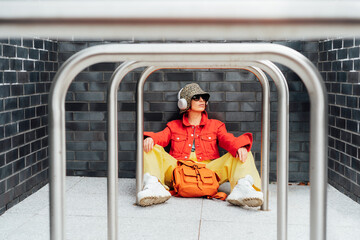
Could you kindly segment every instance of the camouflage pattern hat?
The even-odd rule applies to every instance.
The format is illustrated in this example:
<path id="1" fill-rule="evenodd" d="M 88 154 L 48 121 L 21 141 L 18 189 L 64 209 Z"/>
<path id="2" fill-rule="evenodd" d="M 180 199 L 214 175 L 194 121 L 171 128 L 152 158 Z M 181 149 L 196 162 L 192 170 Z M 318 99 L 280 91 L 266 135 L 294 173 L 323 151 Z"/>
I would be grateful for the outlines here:
<path id="1" fill-rule="evenodd" d="M 180 110 L 180 114 L 184 113 L 185 112 L 190 108 L 191 104 L 191 100 L 194 95 L 205 94 L 209 95 L 210 98 L 210 94 L 207 92 L 203 91 L 197 83 L 192 83 L 184 86 L 180 93 L 180 98 L 184 98 L 186 100 L 187 104 L 187 108 L 183 110 Z"/>

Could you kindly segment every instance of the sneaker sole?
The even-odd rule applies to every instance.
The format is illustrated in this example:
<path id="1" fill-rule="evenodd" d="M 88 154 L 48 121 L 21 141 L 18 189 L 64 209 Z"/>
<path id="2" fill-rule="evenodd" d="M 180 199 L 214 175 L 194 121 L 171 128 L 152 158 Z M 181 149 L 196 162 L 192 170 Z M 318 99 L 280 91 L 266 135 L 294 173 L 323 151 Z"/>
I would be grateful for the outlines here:
<path id="1" fill-rule="evenodd" d="M 147 196 L 149 197 L 145 197 L 140 200 L 139 205 L 144 207 L 152 205 L 159 204 L 166 202 L 171 196 L 159 197 L 151 196 Z"/>
<path id="2" fill-rule="evenodd" d="M 232 199 L 226 200 L 229 202 L 234 205 L 240 206 L 257 207 L 262 205 L 263 203 L 263 201 L 261 199 L 257 198 L 244 198 L 246 199 L 242 199 L 241 201 L 236 199 Z"/>

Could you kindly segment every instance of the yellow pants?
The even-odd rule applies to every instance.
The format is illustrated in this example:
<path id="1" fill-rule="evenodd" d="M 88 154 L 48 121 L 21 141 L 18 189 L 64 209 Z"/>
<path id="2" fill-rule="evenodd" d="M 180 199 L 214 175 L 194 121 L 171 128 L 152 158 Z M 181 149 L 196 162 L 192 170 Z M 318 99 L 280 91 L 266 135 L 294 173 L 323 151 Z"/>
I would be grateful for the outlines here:
<path id="1" fill-rule="evenodd" d="M 231 190 L 236 186 L 238 179 L 245 177 L 246 175 L 250 175 L 254 178 L 254 183 L 253 187 L 260 192 L 261 186 L 261 180 L 258 172 L 256 168 L 253 156 L 251 152 L 249 152 L 247 160 L 243 163 L 238 159 L 234 157 L 229 153 L 227 153 L 221 157 L 213 160 L 201 161 L 201 163 L 205 163 L 207 168 L 217 173 L 220 178 L 220 184 L 229 181 L 231 186 Z M 166 186 L 171 187 L 171 183 L 172 175 L 174 169 L 177 165 L 177 160 L 169 154 L 159 145 L 155 145 L 153 149 L 147 153 L 144 152 L 144 173 L 148 173 L 158 178 L 163 185 Z M 195 152 L 191 152 L 190 159 L 194 161 L 198 161 L 197 160 Z"/>

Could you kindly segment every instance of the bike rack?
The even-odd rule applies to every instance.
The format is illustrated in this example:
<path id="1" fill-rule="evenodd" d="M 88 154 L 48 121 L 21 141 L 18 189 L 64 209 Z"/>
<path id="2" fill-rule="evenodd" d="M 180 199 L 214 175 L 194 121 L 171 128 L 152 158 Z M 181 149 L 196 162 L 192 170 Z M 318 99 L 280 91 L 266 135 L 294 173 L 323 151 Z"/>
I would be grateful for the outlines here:
<path id="1" fill-rule="evenodd" d="M 125 62 L 116 69 L 110 80 L 108 92 L 108 141 L 109 143 L 108 156 L 108 230 L 109 235 L 108 239 L 117 239 L 117 214 L 117 200 L 118 192 L 117 181 L 118 166 L 117 162 L 118 156 L 118 143 L 117 134 L 118 129 L 117 122 L 117 107 L 117 94 L 118 88 L 124 76 L 131 71 L 137 68 L 142 67 L 151 63 L 131 62 Z M 262 131 L 261 160 L 262 190 L 264 194 L 264 203 L 261 207 L 262 210 L 269 210 L 268 205 L 269 164 L 269 150 L 270 128 L 270 90 L 268 80 L 265 74 L 259 69 L 255 67 L 237 67 L 249 71 L 255 74 L 259 80 L 263 88 L 262 109 Z M 201 64 L 199 63 L 179 63 L 175 62 L 167 63 L 163 63 L 155 62 L 158 65 L 147 68 L 143 73 L 138 83 L 137 100 L 138 103 L 143 102 L 143 86 L 149 75 L 155 71 L 162 69 L 181 68 L 224 68 L 222 64 L 205 62 Z M 137 135 L 137 173 L 136 177 L 137 183 L 137 192 L 142 191 L 143 181 L 143 156 L 139 154 L 143 153 L 142 139 L 143 131 L 138 129 L 143 129 L 143 104 L 138 104 L 137 117 L 138 134 Z M 283 76 L 283 81 L 286 81 Z M 138 199 L 135 201 L 138 203 Z"/>
<path id="2" fill-rule="evenodd" d="M 288 118 L 289 108 L 288 89 L 286 81 L 280 70 L 275 65 L 268 61 L 248 63 L 244 64 L 254 64 L 264 68 L 269 72 L 279 90 L 279 115 L 278 120 L 279 126 L 286 126 L 283 128 L 279 128 L 279 145 L 284 146 L 282 149 L 278 147 L 279 160 L 278 177 L 279 175 L 278 208 L 278 223 L 278 235 L 282 235 L 286 240 L 287 232 L 287 198 L 288 166 Z M 117 162 L 118 147 L 117 142 L 117 114 L 112 114 L 117 112 L 117 90 L 124 76 L 129 72 L 139 67 L 145 66 L 144 63 L 134 62 L 125 62 L 117 68 L 111 78 L 109 86 L 108 105 L 108 135 L 108 141 L 111 146 L 108 150 L 109 154 L 108 165 L 108 224 L 108 231 L 112 236 L 116 236 L 117 216 L 113 213 L 117 213 L 117 204 L 118 188 L 116 184 L 118 171 Z M 142 143 L 143 135 L 143 86 L 147 78 L 151 73 L 160 69 L 169 68 L 223 68 L 224 64 L 220 64 L 212 62 L 194 63 L 156 63 L 158 65 L 150 67 L 144 71 L 138 83 L 137 98 L 138 107 L 137 114 L 137 127 L 138 131 L 137 138 L 137 173 L 136 177 L 137 183 L 137 192 L 142 191 L 143 181 L 143 147 Z M 240 67 L 245 65 L 237 64 L 237 68 L 242 68 L 255 73 L 263 87 L 262 130 L 262 153 L 261 157 L 262 161 L 262 187 L 264 194 L 264 203 L 261 209 L 268 210 L 268 182 L 269 178 L 268 174 L 269 152 L 269 114 L 270 116 L 269 97 L 270 94 L 268 81 L 265 75 L 259 68 L 253 67 Z M 231 64 L 234 69 L 236 64 Z M 116 237 L 112 238 L 108 239 L 116 239 Z"/>
<path id="3" fill-rule="evenodd" d="M 134 45 L 124 44 L 117 45 L 113 44 L 91 47 L 72 56 L 61 68 L 56 75 L 50 91 L 49 108 L 50 120 L 49 124 L 50 178 L 50 229 L 51 239 L 64 239 L 64 212 L 66 150 L 65 145 L 65 96 L 68 88 L 75 76 L 88 66 L 101 62 L 115 62 L 140 61 L 150 66 L 156 65 L 156 61 L 162 63 L 175 62 L 194 62 L 199 63 L 209 61 L 226 63 L 226 68 L 232 68 L 231 65 L 240 62 L 249 61 L 250 64 L 243 64 L 253 66 L 259 64 L 270 76 L 273 69 L 269 67 L 261 60 L 265 59 L 283 64 L 297 73 L 304 83 L 309 93 L 311 106 L 310 161 L 311 198 L 310 209 L 310 240 L 318 239 L 326 240 L 326 190 L 327 168 L 327 102 L 325 86 L 319 73 L 309 60 L 299 53 L 289 48 L 273 44 L 260 44 L 138 44 Z M 286 163 L 286 156 L 287 152 L 283 145 L 278 144 L 278 157 L 284 157 L 285 161 L 279 161 L 278 168 L 281 172 L 278 177 L 283 181 L 287 178 Z M 278 223 L 278 239 L 287 239 L 286 229 L 279 232 L 287 216 L 280 212 L 278 208 L 278 218 L 284 219 Z M 282 191 L 278 200 L 287 205 L 287 187 L 283 188 L 279 187 L 278 192 Z M 142 94 L 138 94 L 138 116 L 142 103 Z M 286 134 L 279 134 L 279 140 L 284 139 L 288 141 Z M 285 123 L 288 115 L 281 111 L 282 118 Z M 138 136 L 141 131 L 142 139 L 143 126 L 138 126 Z M 285 109 L 287 105 L 280 104 L 279 109 Z M 278 90 L 285 87 L 278 85 Z M 137 89 L 142 89 L 141 83 Z M 148 75 L 152 72 L 150 67 Z M 142 152 L 136 156 L 142 156 Z"/>

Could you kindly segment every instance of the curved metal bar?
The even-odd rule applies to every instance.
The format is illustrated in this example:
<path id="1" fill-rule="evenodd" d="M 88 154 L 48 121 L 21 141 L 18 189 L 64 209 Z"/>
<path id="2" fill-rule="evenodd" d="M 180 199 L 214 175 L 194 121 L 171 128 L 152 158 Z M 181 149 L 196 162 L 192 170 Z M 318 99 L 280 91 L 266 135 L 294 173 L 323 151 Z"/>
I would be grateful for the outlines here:
<path id="1" fill-rule="evenodd" d="M 268 211 L 269 209 L 269 176 L 270 162 L 269 158 L 270 150 L 270 91 L 269 82 L 266 76 L 263 71 L 259 68 L 250 66 L 250 67 L 243 68 L 253 73 L 257 77 L 260 82 L 262 86 L 262 114 L 261 145 L 261 173 L 262 191 L 264 195 L 264 201 L 262 207 L 261 205 L 261 210 Z"/>
<path id="2" fill-rule="evenodd" d="M 142 190 L 143 184 L 143 149 L 144 119 L 143 115 L 144 111 L 144 102 L 143 98 L 144 86 L 146 79 L 150 74 L 159 69 L 156 67 L 152 66 L 145 69 L 137 85 L 137 109 L 136 113 L 137 129 L 136 134 L 137 140 L 136 145 L 137 143 L 136 154 L 136 193 L 140 192 Z M 139 201 L 137 194 L 136 195 L 136 202 L 138 205 Z"/>
<path id="3" fill-rule="evenodd" d="M 108 108 L 108 169 L 107 186 L 108 192 L 107 201 L 108 209 L 107 207 L 108 225 L 108 240 L 117 240 L 117 230 L 118 222 L 117 218 L 118 212 L 118 140 L 117 107 L 117 93 L 119 85 L 126 74 L 132 70 L 135 63 L 134 61 L 128 61 L 130 62 L 125 62 L 118 67 L 113 74 L 108 86 L 108 100 L 107 104 Z M 112 81 L 117 80 L 119 81 Z"/>
<path id="4" fill-rule="evenodd" d="M 256 75 L 263 87 L 263 105 L 262 128 L 262 183 L 264 195 L 264 203 L 261 210 L 268 210 L 268 189 L 269 173 L 268 169 L 269 161 L 269 152 L 270 112 L 269 110 L 270 106 L 269 99 L 270 91 L 268 81 L 266 75 L 259 69 L 255 67 L 240 67 L 252 72 Z M 117 90 L 122 78 L 131 70 L 146 65 L 143 63 L 138 63 L 132 62 L 131 66 L 129 65 L 123 66 L 124 64 L 118 67 L 118 68 L 114 73 L 110 81 L 111 89 L 109 89 L 109 101 L 116 101 L 117 95 Z M 142 141 L 138 140 L 137 153 L 138 158 L 137 165 L 137 192 L 142 191 L 143 181 L 142 182 L 143 175 L 143 156 L 142 158 L 143 150 Z M 143 111 L 139 111 L 139 109 L 143 109 L 143 105 L 138 103 L 143 102 L 142 95 L 143 91 L 143 85 L 146 78 L 154 71 L 161 69 L 157 67 L 147 69 L 143 74 L 139 82 L 142 86 L 138 86 L 137 93 L 138 91 L 137 100 L 138 113 L 143 116 Z M 109 120 L 109 133 L 108 141 L 116 141 L 117 137 L 115 129 L 117 129 L 117 115 L 113 115 L 113 119 Z M 117 161 L 117 145 L 111 143 L 113 147 L 109 150 L 109 168 L 116 165 L 110 162 Z M 143 127 L 143 121 L 137 121 L 138 139 L 142 139 Z M 214 68 L 222 64 L 204 63 L 202 67 L 209 67 Z M 172 67 L 175 68 L 180 66 L 184 68 L 184 64 L 178 63 L 171 63 Z M 114 106 L 112 109 L 108 108 L 109 111 L 113 111 L 118 108 L 113 104 Z M 194 65 L 187 64 L 186 66 L 194 67 Z M 113 213 L 115 211 L 109 211 L 109 215 Z M 144 118 L 137 116 L 139 120 Z M 109 221 L 114 217 L 109 217 Z M 162 65 L 170 65 L 168 63 Z M 114 152 L 110 155 L 110 151 Z M 109 200 L 113 197 L 109 196 Z M 200 63 L 194 63 L 198 65 Z M 110 194 L 109 190 L 108 194 Z"/>
<path id="5" fill-rule="evenodd" d="M 248 67 L 239 63 L 237 67 L 231 67 L 233 68 L 244 69 L 253 73 L 259 80 L 262 86 L 263 93 L 262 104 L 262 130 L 261 153 L 261 160 L 262 190 L 264 194 L 264 203 L 261 207 L 262 210 L 269 210 L 268 205 L 268 195 L 269 173 L 269 157 L 270 147 L 269 143 L 270 135 L 270 89 L 268 79 L 261 69 L 254 67 Z M 225 68 L 223 63 L 221 64 L 212 62 L 194 63 L 182 63 L 178 62 L 174 67 L 174 63 L 156 63 L 158 65 L 147 68 L 143 73 L 139 81 L 139 86 L 137 90 L 137 103 L 138 109 L 137 114 L 137 121 L 138 133 L 140 128 L 143 128 L 143 118 L 143 111 L 138 111 L 143 108 L 142 99 L 140 99 L 139 95 L 143 94 L 143 86 L 148 76 L 159 69 L 170 68 L 169 64 L 174 68 L 188 68 L 186 67 L 195 68 Z M 137 144 L 138 153 L 137 161 L 138 165 L 137 172 L 137 192 L 141 191 L 143 183 L 142 181 L 143 173 L 142 168 L 143 164 L 142 149 L 142 144 Z M 142 134 L 139 133 L 138 140 L 143 138 Z M 281 81 L 284 79 L 280 79 L 277 81 Z"/>
<path id="6" fill-rule="evenodd" d="M 299 53 L 295 54 L 279 54 L 274 60 L 292 69 L 302 80 L 306 87 L 309 94 L 311 107 L 310 112 L 310 168 L 310 180 L 311 184 L 310 191 L 310 240 L 316 239 L 325 240 L 326 238 L 326 211 L 327 189 L 327 159 L 328 155 L 327 151 L 328 143 L 328 120 L 327 116 L 328 106 L 326 90 L 324 82 L 320 74 L 315 67 L 309 60 Z"/>
<path id="7" fill-rule="evenodd" d="M 327 102 L 325 86 L 319 73 L 311 62 L 298 52 L 287 47 L 273 44 L 261 44 L 119 44 L 110 44 L 91 47 L 72 56 L 60 69 L 55 77 L 50 91 L 49 108 L 49 124 L 50 200 L 50 231 L 51 239 L 64 239 L 64 201 L 65 189 L 64 185 L 65 179 L 65 110 L 64 106 L 66 92 L 75 76 L 85 68 L 93 64 L 102 62 L 137 61 L 165 62 L 178 61 L 186 62 L 204 61 L 211 56 L 212 61 L 232 63 L 240 61 L 256 61 L 266 59 L 283 64 L 293 70 L 303 81 L 309 93 L 311 106 L 311 121 L 310 168 L 311 192 L 310 239 L 326 240 L 326 199 L 327 165 Z"/>
<path id="8" fill-rule="evenodd" d="M 276 85 L 278 92 L 278 116 L 277 139 L 277 238 L 283 240 L 287 239 L 288 207 L 288 187 L 289 143 L 289 92 L 286 80 L 281 71 L 270 61 L 260 61 L 254 64 L 254 65 L 262 69 L 268 73 Z"/>
<path id="9" fill-rule="evenodd" d="M 242 66 L 257 66 L 257 67 L 265 70 L 271 77 L 275 83 L 278 91 L 278 133 L 277 156 L 277 176 L 278 180 L 277 203 L 277 223 L 278 228 L 277 233 L 278 239 L 284 240 L 287 239 L 287 215 L 288 175 L 289 135 L 289 92 L 286 80 L 281 71 L 274 64 L 269 61 L 259 61 L 255 62 L 241 62 Z M 138 127 L 143 127 L 143 100 L 138 96 L 143 94 L 143 86 L 147 78 L 152 72 L 163 68 L 167 68 L 168 63 L 158 63 L 157 67 L 148 67 L 143 73 L 139 81 L 137 105 L 138 103 L 137 120 Z M 217 68 L 217 63 L 202 63 L 196 63 L 192 64 L 186 63 L 177 63 L 176 68 L 198 68 L 202 67 L 211 68 Z M 137 146 L 138 152 L 137 163 L 141 166 L 143 165 L 142 148 L 142 141 L 140 145 L 139 142 Z M 142 168 L 137 168 L 137 185 L 141 191 L 142 182 L 141 179 L 143 173 Z M 138 140 L 143 138 L 142 135 L 138 135 Z"/>

